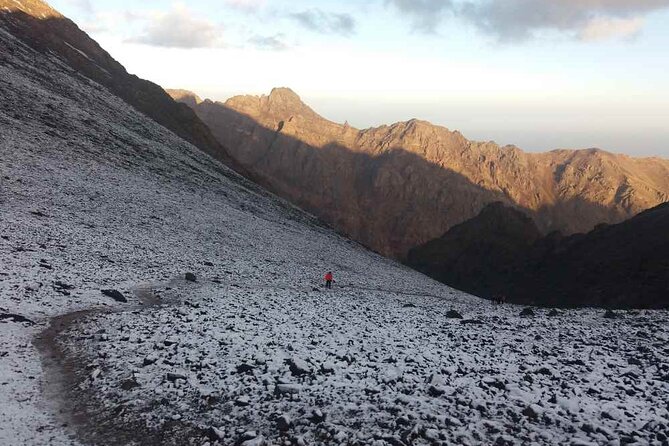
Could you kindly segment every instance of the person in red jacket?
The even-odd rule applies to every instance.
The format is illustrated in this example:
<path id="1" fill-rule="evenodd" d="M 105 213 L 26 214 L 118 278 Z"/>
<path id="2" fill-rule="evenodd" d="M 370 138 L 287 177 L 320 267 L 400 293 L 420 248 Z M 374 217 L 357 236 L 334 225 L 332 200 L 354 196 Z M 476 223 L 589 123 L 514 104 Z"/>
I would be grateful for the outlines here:
<path id="1" fill-rule="evenodd" d="M 327 289 L 331 289 L 332 285 L 332 284 L 334 281 L 333 275 L 331 271 L 324 276 L 325 281 L 325 285 Z"/>

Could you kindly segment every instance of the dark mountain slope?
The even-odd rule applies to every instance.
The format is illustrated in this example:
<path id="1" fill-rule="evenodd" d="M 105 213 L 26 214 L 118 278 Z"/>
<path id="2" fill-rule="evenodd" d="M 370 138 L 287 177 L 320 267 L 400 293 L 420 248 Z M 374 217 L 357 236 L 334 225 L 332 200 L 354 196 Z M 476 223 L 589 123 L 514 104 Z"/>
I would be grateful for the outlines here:
<path id="1" fill-rule="evenodd" d="M 553 306 L 601 306 L 619 308 L 669 308 L 669 203 L 665 203 L 617 225 L 601 225 L 587 234 L 578 234 L 567 237 L 554 233 L 542 238 L 537 237 L 536 226 L 526 217 L 519 216 L 519 211 L 496 204 L 488 207 L 478 216 L 450 230 L 443 236 L 410 251 L 408 258 L 409 265 L 441 281 L 485 297 L 503 293 L 513 302 Z"/>
<path id="2" fill-rule="evenodd" d="M 134 107 L 187 141 L 244 174 L 244 169 L 229 156 L 228 152 L 212 134 L 208 127 L 198 118 L 191 108 L 172 99 L 160 86 L 132 75 L 74 23 L 40 0 L 23 0 L 19 2 L 11 0 L 0 0 L 0 24 L 11 33 L 40 53 L 56 56 L 70 67 L 76 76 L 84 76 L 102 85 Z M 3 49 L 0 53 L 7 51 L 13 51 L 12 47 Z"/>

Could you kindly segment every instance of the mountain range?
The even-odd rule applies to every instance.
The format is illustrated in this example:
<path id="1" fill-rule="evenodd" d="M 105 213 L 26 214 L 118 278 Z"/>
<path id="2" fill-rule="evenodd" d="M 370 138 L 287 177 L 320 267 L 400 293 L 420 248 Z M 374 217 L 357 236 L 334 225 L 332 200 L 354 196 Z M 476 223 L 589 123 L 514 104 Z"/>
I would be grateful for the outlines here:
<path id="1" fill-rule="evenodd" d="M 454 226 L 475 217 L 488 203 L 501 202 L 521 210 L 534 220 L 541 235 L 556 231 L 567 235 L 589 231 L 601 223 L 619 223 L 643 211 L 669 200 L 669 160 L 657 158 L 633 158 L 596 149 L 578 150 L 557 150 L 545 153 L 527 153 L 514 146 L 501 146 L 493 142 L 471 142 L 459 132 L 416 119 L 381 127 L 359 130 L 347 124 L 334 123 L 318 115 L 289 88 L 276 88 L 266 96 L 237 96 L 222 102 L 201 99 L 193 93 L 182 90 L 168 90 L 174 99 L 190 106 L 235 160 L 262 179 L 271 190 L 316 215 L 342 233 L 387 256 L 405 260 L 409 250 L 441 236 Z"/>

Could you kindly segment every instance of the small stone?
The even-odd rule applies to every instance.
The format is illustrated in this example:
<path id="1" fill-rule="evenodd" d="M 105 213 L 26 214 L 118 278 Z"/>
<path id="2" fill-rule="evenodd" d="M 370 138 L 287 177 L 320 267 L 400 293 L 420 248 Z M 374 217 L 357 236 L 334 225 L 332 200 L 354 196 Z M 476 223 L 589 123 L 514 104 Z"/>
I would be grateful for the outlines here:
<path id="1" fill-rule="evenodd" d="M 250 400 L 248 396 L 244 395 L 239 397 L 235 400 L 235 405 L 241 407 L 245 407 L 250 405 Z"/>
<path id="2" fill-rule="evenodd" d="M 321 364 L 320 369 L 321 373 L 326 374 L 331 374 L 335 372 L 335 366 L 333 363 L 329 362 L 324 362 L 326 363 Z"/>
<path id="3" fill-rule="evenodd" d="M 298 394 L 302 390 L 302 386 L 298 384 L 287 384 L 277 384 L 275 387 L 275 394 L 279 395 Z"/>
<path id="4" fill-rule="evenodd" d="M 167 380 L 171 382 L 174 382 L 178 380 L 186 380 L 187 378 L 188 377 L 184 374 L 175 372 L 168 372 L 166 376 Z"/>
<path id="5" fill-rule="evenodd" d="M 301 376 L 306 375 L 311 373 L 311 369 L 306 361 L 299 358 L 291 358 L 286 360 L 289 366 L 290 372 L 291 370 L 292 375 L 297 376 Z"/>
<path id="6" fill-rule="evenodd" d="M 603 317 L 609 319 L 615 319 L 619 317 L 618 314 L 611 310 L 606 310 L 606 311 Z"/>
<path id="7" fill-rule="evenodd" d="M 533 420 L 537 420 L 539 416 L 537 412 L 534 407 L 531 405 L 525 408 L 522 412 L 523 415 Z"/>
<path id="8" fill-rule="evenodd" d="M 520 316 L 523 317 L 532 317 L 535 315 L 533 310 L 530 308 L 525 308 L 520 312 Z"/>
<path id="9" fill-rule="evenodd" d="M 483 325 L 484 323 L 483 321 L 476 319 L 463 319 L 461 322 L 461 324 L 470 325 Z"/>
<path id="10" fill-rule="evenodd" d="M 226 438 L 225 432 L 213 426 L 206 430 L 206 435 L 211 441 L 225 440 Z"/>
<path id="11" fill-rule="evenodd" d="M 18 323 L 25 323 L 29 325 L 34 325 L 35 323 L 29 319 L 24 316 L 16 314 L 7 313 L 4 313 L 0 314 L 0 321 L 9 320 L 7 321 Z"/>
<path id="12" fill-rule="evenodd" d="M 119 291 L 114 289 L 107 289 L 105 290 L 101 290 L 101 293 L 106 296 L 110 297 L 117 302 L 126 303 L 128 302 L 124 295 Z"/>
<path id="13" fill-rule="evenodd" d="M 555 317 L 560 316 L 560 312 L 559 311 L 555 309 L 551 309 L 548 313 L 547 316 L 551 317 Z"/>
<path id="14" fill-rule="evenodd" d="M 319 409 L 316 409 L 312 410 L 311 415 L 309 419 L 312 423 L 317 424 L 321 423 L 325 421 L 327 417 L 328 416 Z"/>
<path id="15" fill-rule="evenodd" d="M 245 363 L 242 363 L 236 367 L 236 372 L 239 374 L 247 374 L 251 373 L 254 369 L 255 367 Z"/>
<path id="16" fill-rule="evenodd" d="M 432 385 L 430 385 L 428 389 L 428 394 L 433 397 L 437 397 L 441 396 L 445 394 L 445 390 L 439 387 Z"/>
<path id="17" fill-rule="evenodd" d="M 446 318 L 453 319 L 463 319 L 463 317 L 458 311 L 454 310 L 449 310 L 446 314 Z"/>
<path id="18" fill-rule="evenodd" d="M 140 384 L 133 378 L 125 380 L 121 384 L 121 389 L 127 391 L 131 390 L 135 388 L 140 387 Z"/>
<path id="19" fill-rule="evenodd" d="M 196 282 L 197 280 L 196 276 L 194 273 L 188 272 L 186 273 L 185 274 L 185 280 L 191 282 Z"/>
<path id="20" fill-rule="evenodd" d="M 292 422 L 289 415 L 285 414 L 282 414 L 277 420 L 277 427 L 280 431 L 284 432 L 289 430 L 292 426 Z"/>

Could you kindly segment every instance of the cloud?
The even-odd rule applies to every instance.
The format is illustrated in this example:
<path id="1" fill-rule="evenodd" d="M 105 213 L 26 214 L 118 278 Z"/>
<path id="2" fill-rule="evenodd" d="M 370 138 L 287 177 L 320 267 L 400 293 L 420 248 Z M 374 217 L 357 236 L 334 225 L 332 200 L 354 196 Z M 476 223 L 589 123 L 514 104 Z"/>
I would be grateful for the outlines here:
<path id="1" fill-rule="evenodd" d="M 630 38 L 642 31 L 644 17 L 652 12 L 669 7 L 669 0 L 473 0 L 385 0 L 391 5 L 411 19 L 414 27 L 425 32 L 434 32 L 448 14 L 470 23 L 480 31 L 503 42 L 526 41 L 544 32 L 556 32 L 586 41 L 616 38 Z"/>
<path id="2" fill-rule="evenodd" d="M 222 29 L 208 20 L 195 16 L 184 4 L 175 4 L 172 9 L 166 12 L 156 14 L 148 21 L 143 34 L 129 41 L 154 46 L 176 48 L 197 48 L 218 47 L 222 46 Z"/>
<path id="3" fill-rule="evenodd" d="M 230 7 L 241 11 L 250 13 L 258 11 L 265 3 L 265 0 L 226 0 L 225 3 Z"/>
<path id="4" fill-rule="evenodd" d="M 310 9 L 297 13 L 288 14 L 293 19 L 303 27 L 312 31 L 324 34 L 338 34 L 346 36 L 354 34 L 356 30 L 356 21 L 350 14 L 328 13 L 318 9 Z"/>
<path id="5" fill-rule="evenodd" d="M 451 0 L 386 0 L 386 4 L 394 7 L 401 13 L 409 18 L 414 28 L 419 31 L 427 33 L 434 33 L 447 14 L 452 13 L 454 9 L 454 5 Z"/>
<path id="6" fill-rule="evenodd" d="M 94 14 L 94 11 L 93 6 L 90 0 L 68 0 L 69 3 L 81 10 L 84 14 L 89 15 L 89 16 Z"/>
<path id="7" fill-rule="evenodd" d="M 645 23 L 643 18 L 639 17 L 634 17 L 629 19 L 612 19 L 600 18 L 592 20 L 587 25 L 580 33 L 580 39 L 584 41 L 596 41 L 607 40 L 615 37 L 622 38 L 634 38 L 640 33 Z"/>
<path id="8" fill-rule="evenodd" d="M 272 36 L 264 36 L 256 35 L 249 39 L 249 43 L 260 49 L 276 51 L 280 51 L 288 49 L 289 45 L 284 42 L 284 35 L 280 33 Z"/>

